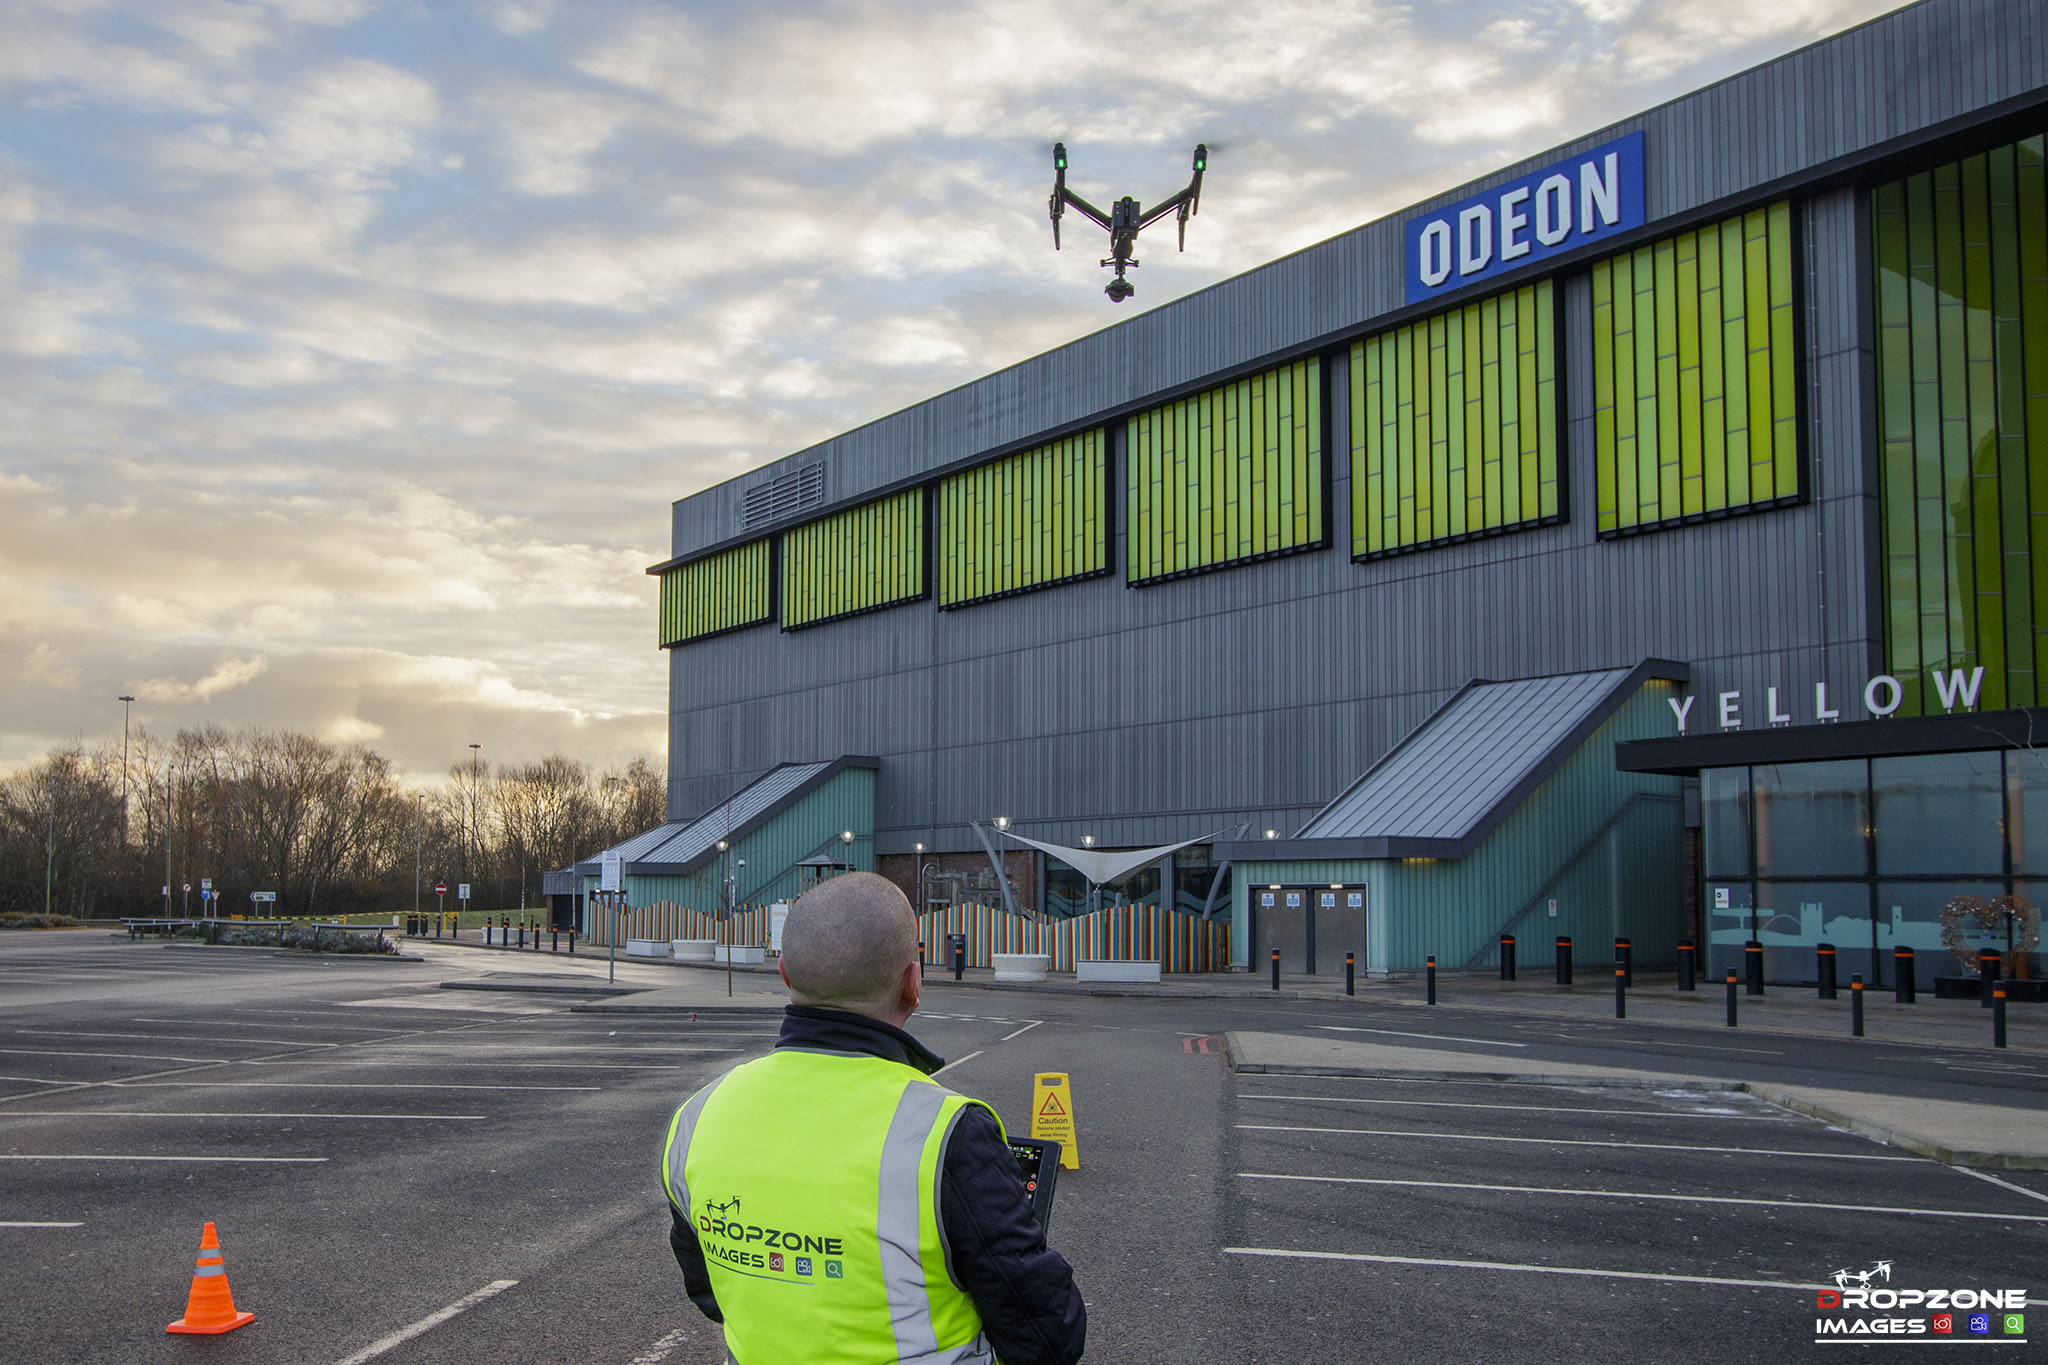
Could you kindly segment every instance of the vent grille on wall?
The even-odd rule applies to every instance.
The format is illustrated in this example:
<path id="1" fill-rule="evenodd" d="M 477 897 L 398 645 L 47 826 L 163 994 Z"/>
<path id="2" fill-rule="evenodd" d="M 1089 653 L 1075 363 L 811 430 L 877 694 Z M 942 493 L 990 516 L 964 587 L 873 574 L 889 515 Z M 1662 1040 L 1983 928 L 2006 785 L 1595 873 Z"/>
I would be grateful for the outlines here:
<path id="1" fill-rule="evenodd" d="M 821 461 L 801 467 L 744 492 L 740 514 L 741 530 L 751 530 L 781 521 L 794 513 L 822 504 L 825 500 L 825 470 Z"/>

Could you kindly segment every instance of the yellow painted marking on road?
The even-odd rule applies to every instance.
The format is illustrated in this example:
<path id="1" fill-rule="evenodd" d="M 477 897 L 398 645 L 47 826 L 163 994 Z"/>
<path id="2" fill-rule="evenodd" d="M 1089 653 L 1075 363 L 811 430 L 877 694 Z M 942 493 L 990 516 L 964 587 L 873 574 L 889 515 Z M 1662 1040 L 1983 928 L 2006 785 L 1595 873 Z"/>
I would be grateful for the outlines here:
<path id="1" fill-rule="evenodd" d="M 1035 1076 L 1032 1097 L 1031 1135 L 1034 1139 L 1059 1141 L 1061 1145 L 1060 1165 L 1062 1169 L 1079 1169 L 1076 1126 L 1069 1076 L 1065 1073 L 1040 1073 Z"/>

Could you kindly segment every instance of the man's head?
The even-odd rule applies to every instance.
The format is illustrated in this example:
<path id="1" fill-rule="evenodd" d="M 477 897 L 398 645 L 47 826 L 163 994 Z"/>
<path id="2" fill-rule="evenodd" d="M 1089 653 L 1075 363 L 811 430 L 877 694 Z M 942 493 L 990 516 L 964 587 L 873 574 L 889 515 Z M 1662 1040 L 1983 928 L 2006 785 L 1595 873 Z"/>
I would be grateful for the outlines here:
<path id="1" fill-rule="evenodd" d="M 851 872 L 829 879 L 795 901 L 783 927 L 781 973 L 795 1003 L 849 1010 L 900 1025 L 917 1007 L 919 996 L 917 961 L 918 924 L 907 898 L 893 883 L 871 872 Z"/>

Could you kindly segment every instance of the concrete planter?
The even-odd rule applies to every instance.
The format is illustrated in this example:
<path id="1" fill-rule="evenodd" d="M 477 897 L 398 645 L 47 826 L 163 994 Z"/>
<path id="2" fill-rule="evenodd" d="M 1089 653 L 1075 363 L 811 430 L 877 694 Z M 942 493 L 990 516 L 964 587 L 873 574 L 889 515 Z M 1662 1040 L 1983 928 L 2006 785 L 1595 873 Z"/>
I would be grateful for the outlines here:
<path id="1" fill-rule="evenodd" d="M 761 947 L 740 945 L 732 946 L 716 945 L 713 960 L 720 963 L 730 962 L 735 965 L 759 965 L 765 962 L 765 949 Z"/>
<path id="2" fill-rule="evenodd" d="M 671 941 L 671 954 L 674 960 L 681 962 L 710 962 L 714 960 L 715 940 L 677 939 Z"/>
<path id="3" fill-rule="evenodd" d="M 632 957 L 665 958 L 669 955 L 669 941 L 661 940 L 627 939 L 626 944 L 627 955 Z"/>
<path id="4" fill-rule="evenodd" d="M 1042 954 L 1013 954 L 997 953 L 992 955 L 992 964 L 994 968 L 994 979 L 999 982 L 1038 982 L 1046 980 L 1050 963 L 1049 955 Z"/>
<path id="5" fill-rule="evenodd" d="M 1159 983 L 1161 979 L 1160 963 L 1154 962 L 1126 961 L 1084 961 L 1076 963 L 1076 981 L 1083 983 Z"/>

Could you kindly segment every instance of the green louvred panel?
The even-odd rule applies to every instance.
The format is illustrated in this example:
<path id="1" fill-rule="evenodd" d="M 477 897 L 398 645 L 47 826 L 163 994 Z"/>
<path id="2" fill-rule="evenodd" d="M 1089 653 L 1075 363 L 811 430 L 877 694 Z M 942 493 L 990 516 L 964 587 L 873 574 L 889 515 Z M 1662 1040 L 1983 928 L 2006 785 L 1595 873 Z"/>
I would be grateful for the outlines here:
<path id="1" fill-rule="evenodd" d="M 938 533 L 935 549 L 938 605 L 944 609 L 1099 574 L 1107 570 L 1106 442 L 1099 428 L 1000 459 L 943 480 L 937 489 Z"/>
<path id="2" fill-rule="evenodd" d="M 1138 415 L 1127 424 L 1127 580 L 1136 585 L 1236 563 L 1318 547 L 1327 542 L 1321 367 L 1308 359 L 1253 376 Z"/>
<path id="3" fill-rule="evenodd" d="M 659 642 L 665 648 L 771 620 L 771 540 L 762 539 L 670 569 L 660 575 Z"/>
<path id="4" fill-rule="evenodd" d="M 2048 185 L 2044 185 L 2044 137 L 2037 135 L 1877 187 L 1872 193 L 1886 668 L 1906 685 L 1905 712 L 1935 715 L 1966 704 L 1957 683 L 1984 669 L 1974 704 L 1981 709 L 2048 704 L 2048 557 L 2035 542 L 2048 546 Z"/>
<path id="5" fill-rule="evenodd" d="M 925 597 L 925 490 L 919 487 L 787 531 L 783 537 L 781 579 L 781 625 L 786 631 Z"/>
<path id="6" fill-rule="evenodd" d="M 1350 352 L 1350 417 L 1353 555 L 1362 558 L 1561 520 L 1557 386 L 1557 332 L 1551 283 L 1543 280 L 1355 343 Z"/>
<path id="7" fill-rule="evenodd" d="M 1611 536 L 1796 502 L 1802 495 L 1798 456 L 1798 398 L 1791 204 L 1783 200 L 1595 263 L 1592 267 L 1597 533 Z"/>

